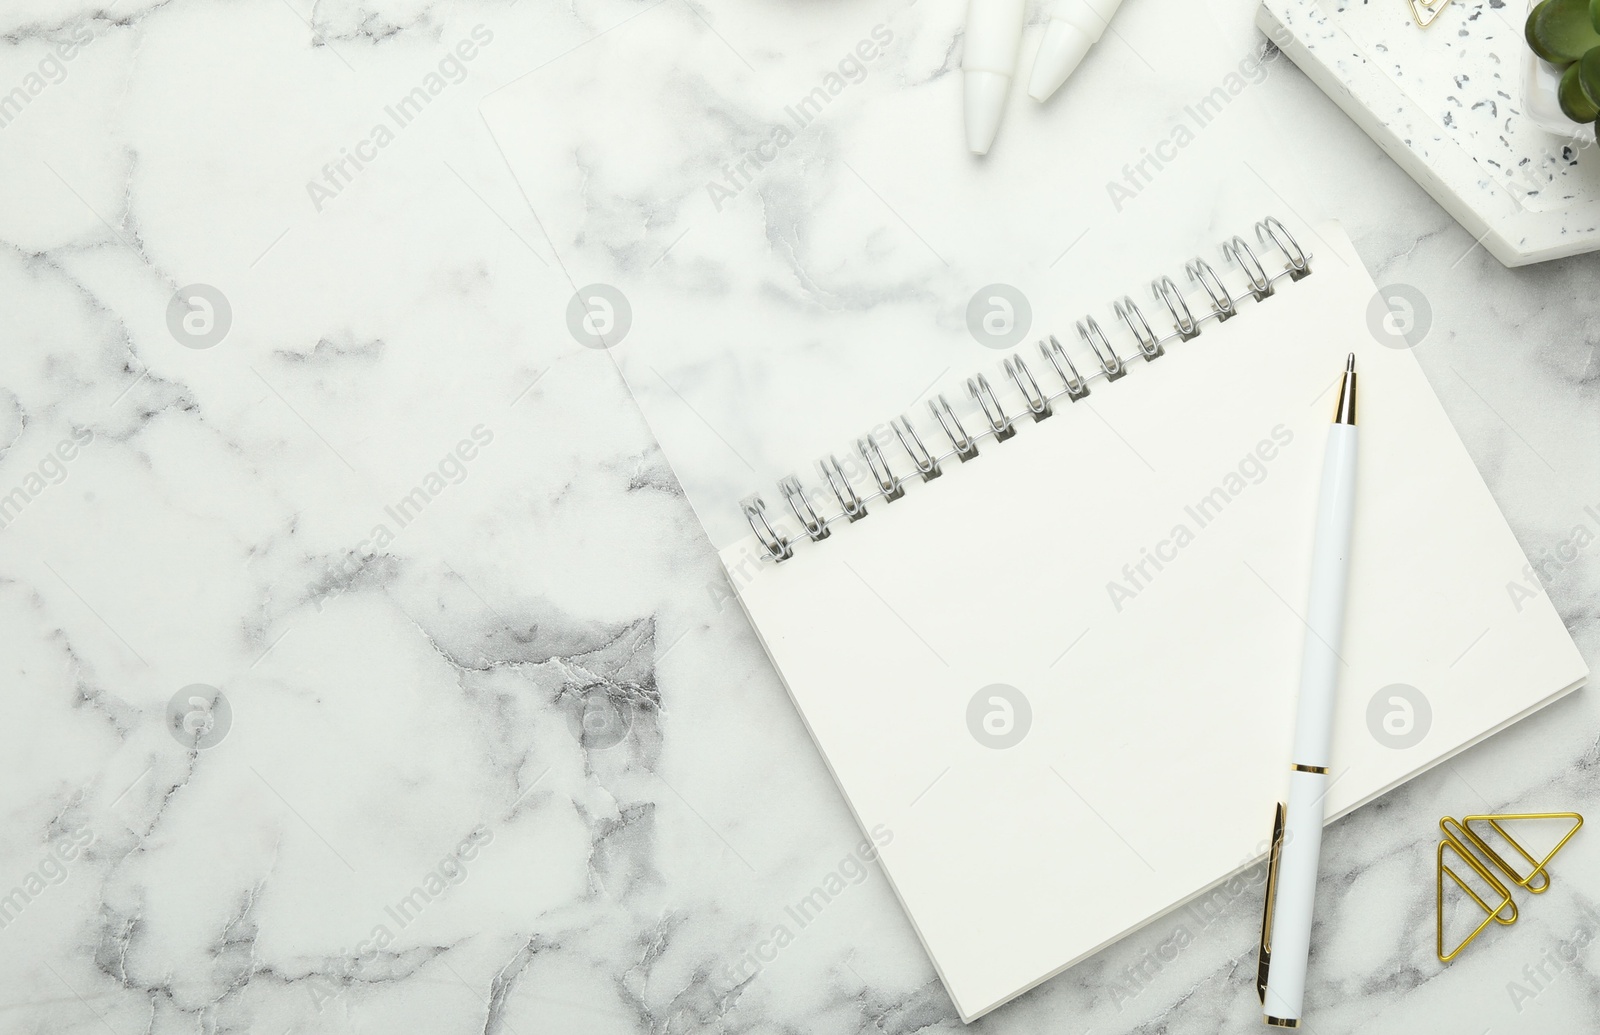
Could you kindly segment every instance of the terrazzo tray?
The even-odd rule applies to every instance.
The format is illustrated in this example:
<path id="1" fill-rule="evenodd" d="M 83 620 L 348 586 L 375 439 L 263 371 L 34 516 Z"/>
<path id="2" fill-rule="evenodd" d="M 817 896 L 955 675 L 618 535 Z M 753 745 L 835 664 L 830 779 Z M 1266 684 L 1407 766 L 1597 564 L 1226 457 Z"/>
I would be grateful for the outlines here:
<path id="1" fill-rule="evenodd" d="M 1454 0 L 1427 31 L 1416 27 L 1403 0 L 1263 0 L 1255 21 L 1303 71 L 1503 264 L 1514 267 L 1600 249 L 1600 153 L 1592 127 L 1573 125 L 1571 136 L 1553 133 L 1537 99 L 1526 96 L 1540 79 L 1522 34 L 1528 7 L 1517 0 Z"/>

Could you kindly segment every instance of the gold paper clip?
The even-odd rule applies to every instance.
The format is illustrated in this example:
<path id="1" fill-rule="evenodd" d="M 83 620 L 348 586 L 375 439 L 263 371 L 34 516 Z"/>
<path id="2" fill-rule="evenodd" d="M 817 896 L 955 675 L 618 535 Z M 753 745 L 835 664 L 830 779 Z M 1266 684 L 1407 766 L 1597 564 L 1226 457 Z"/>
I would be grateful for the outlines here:
<path id="1" fill-rule="evenodd" d="M 1472 837 L 1474 846 L 1478 848 L 1500 869 L 1511 876 L 1515 883 L 1534 894 L 1540 894 L 1549 888 L 1550 877 L 1545 867 L 1583 825 L 1583 816 L 1574 812 L 1491 815 L 1475 815 L 1464 817 L 1463 826 Z M 1564 819 L 1574 819 L 1574 824 L 1555 846 L 1541 859 L 1536 861 L 1502 826 L 1502 822 L 1518 820 Z M 1521 856 L 1532 867 L 1526 875 L 1520 876 L 1480 837 L 1471 831 L 1473 822 L 1485 822 Z M 1536 886 L 1532 882 L 1542 874 L 1544 882 Z"/>
<path id="2" fill-rule="evenodd" d="M 1446 838 L 1437 845 L 1436 904 L 1436 954 L 1441 962 L 1450 962 L 1492 922 L 1510 926 L 1518 917 L 1517 907 L 1508 886 L 1496 874 L 1495 870 L 1515 885 L 1537 895 L 1549 889 L 1551 879 L 1546 867 L 1583 824 L 1582 816 L 1573 812 L 1489 815 L 1469 815 L 1459 822 L 1451 817 L 1441 818 L 1439 825 Z M 1484 918 L 1468 936 L 1447 953 L 1444 946 L 1444 879 L 1447 874 L 1484 913 Z M 1574 819 L 1574 824 L 1554 847 L 1538 861 L 1501 825 L 1509 821 L 1555 819 Z M 1519 873 L 1471 827 L 1475 822 L 1488 824 L 1530 866 L 1526 873 Z M 1467 864 L 1500 898 L 1492 908 L 1444 859 L 1447 849 Z"/>
<path id="3" fill-rule="evenodd" d="M 1418 27 L 1425 29 L 1431 26 L 1438 18 L 1444 9 L 1450 4 L 1451 0 L 1407 0 Z"/>
<path id="4" fill-rule="evenodd" d="M 1436 901 L 1436 953 L 1441 962 L 1450 962 L 1493 921 L 1506 925 L 1514 923 L 1518 915 L 1516 905 L 1508 888 L 1465 845 L 1459 831 L 1476 846 L 1480 839 L 1450 817 L 1440 819 L 1440 827 L 1446 837 L 1437 845 Z M 1485 913 L 1485 917 L 1470 934 L 1448 953 L 1444 950 L 1444 879 L 1447 874 Z M 1500 896 L 1500 901 L 1492 908 L 1473 888 L 1445 863 L 1447 848 L 1463 861 Z M 1510 915 L 1503 915 L 1508 907 Z"/>

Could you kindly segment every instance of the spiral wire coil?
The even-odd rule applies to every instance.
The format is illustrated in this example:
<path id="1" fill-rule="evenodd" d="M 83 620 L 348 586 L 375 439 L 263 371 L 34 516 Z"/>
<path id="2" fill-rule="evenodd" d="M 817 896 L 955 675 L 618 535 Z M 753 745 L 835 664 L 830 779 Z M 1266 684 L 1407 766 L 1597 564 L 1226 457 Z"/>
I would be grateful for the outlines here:
<path id="1" fill-rule="evenodd" d="M 970 396 L 977 402 L 979 427 L 969 433 L 943 393 L 928 402 L 930 412 L 951 448 L 940 454 L 929 449 L 908 416 L 894 417 L 889 425 L 917 476 L 925 482 L 940 476 L 942 464 L 952 459 L 965 463 L 979 455 L 978 440 L 986 435 L 1001 444 L 1018 433 L 1018 420 L 1027 415 L 1035 424 L 1053 415 L 1056 402 L 1074 402 L 1090 394 L 1092 381 L 1116 381 L 1128 373 L 1128 363 L 1115 349 L 1108 334 L 1093 316 L 1086 316 L 1074 325 L 1100 369 L 1083 376 L 1054 334 L 1037 343 L 1042 357 L 1060 381 L 1059 391 L 1047 392 L 1019 354 L 1005 358 L 1003 368 L 1022 396 L 1025 411 L 1009 415 L 985 374 L 976 374 L 965 382 Z M 1158 277 L 1149 284 L 1154 300 L 1161 303 L 1171 318 L 1172 330 L 1159 336 L 1131 296 L 1125 296 L 1112 307 L 1135 341 L 1137 357 L 1148 363 L 1162 357 L 1169 345 L 1198 337 L 1208 322 L 1232 319 L 1245 299 L 1259 303 L 1273 296 L 1280 280 L 1297 281 L 1311 274 L 1310 258 L 1279 219 L 1269 216 L 1255 225 L 1256 240 L 1263 253 L 1273 249 L 1283 258 L 1283 269 L 1271 273 L 1243 238 L 1236 235 L 1221 246 L 1222 255 L 1248 279 L 1245 293 L 1233 297 L 1215 269 L 1201 256 L 1184 265 L 1188 280 L 1202 289 L 1212 309 L 1197 317 L 1171 276 Z M 814 541 L 828 538 L 835 523 L 865 519 L 870 504 L 896 502 L 906 495 L 906 483 L 890 464 L 871 434 L 854 442 L 875 489 L 864 494 L 853 485 L 837 455 L 831 454 L 816 465 L 838 511 L 824 516 L 801 481 L 792 475 L 779 481 L 778 489 L 806 538 Z M 743 500 L 742 509 L 768 560 L 776 562 L 791 559 L 796 536 L 783 536 L 768 519 L 765 501 L 758 495 Z"/>

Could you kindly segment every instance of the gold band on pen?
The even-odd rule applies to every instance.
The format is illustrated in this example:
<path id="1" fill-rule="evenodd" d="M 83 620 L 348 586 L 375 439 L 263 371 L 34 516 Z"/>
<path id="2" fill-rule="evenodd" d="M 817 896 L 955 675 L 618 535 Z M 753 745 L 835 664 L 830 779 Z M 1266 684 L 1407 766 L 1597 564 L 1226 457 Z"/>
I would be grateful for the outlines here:
<path id="1" fill-rule="evenodd" d="M 1269 1026 L 1274 1026 L 1288 1028 L 1298 1028 L 1300 1023 L 1298 1019 L 1286 1019 L 1273 1017 L 1269 1015 L 1265 1017 L 1265 1023 Z"/>
<path id="2" fill-rule="evenodd" d="M 1329 772 L 1328 767 L 1313 766 L 1298 764 L 1292 764 L 1293 771 L 1325 775 Z"/>

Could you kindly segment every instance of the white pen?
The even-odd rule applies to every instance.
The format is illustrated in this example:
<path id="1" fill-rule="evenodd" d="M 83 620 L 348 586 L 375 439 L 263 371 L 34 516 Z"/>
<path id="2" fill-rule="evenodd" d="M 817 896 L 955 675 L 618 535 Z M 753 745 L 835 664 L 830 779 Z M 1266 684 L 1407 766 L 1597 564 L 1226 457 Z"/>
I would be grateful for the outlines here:
<path id="1" fill-rule="evenodd" d="M 965 126 L 967 143 L 973 154 L 986 154 L 993 142 L 1003 113 L 1010 84 L 1015 72 L 1022 34 L 1026 0 L 970 0 L 965 31 L 963 61 Z"/>
<path id="2" fill-rule="evenodd" d="M 1029 95 L 1036 101 L 1044 102 L 1070 77 L 1091 48 L 1100 38 L 1123 0 L 1058 0 L 1035 58 L 1029 85 Z"/>
<path id="3" fill-rule="evenodd" d="M 1267 1025 L 1294 1028 L 1300 1027 L 1324 813 L 1324 799 L 1329 783 L 1330 745 L 1350 552 L 1357 461 L 1356 382 L 1353 352 L 1347 361 L 1324 457 L 1315 532 L 1288 800 L 1276 808 L 1258 967 L 1258 986 Z"/>

